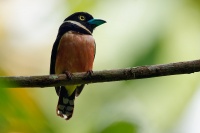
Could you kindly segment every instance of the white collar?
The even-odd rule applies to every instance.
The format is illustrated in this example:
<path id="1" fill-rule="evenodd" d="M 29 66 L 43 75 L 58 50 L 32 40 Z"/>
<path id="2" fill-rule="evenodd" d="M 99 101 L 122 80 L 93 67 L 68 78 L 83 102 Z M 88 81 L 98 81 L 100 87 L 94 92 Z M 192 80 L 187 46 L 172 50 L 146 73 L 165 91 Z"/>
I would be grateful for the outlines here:
<path id="1" fill-rule="evenodd" d="M 91 34 L 92 34 L 90 30 L 89 32 L 89 29 L 85 27 L 85 26 L 78 22 L 70 20 L 62 22 L 64 23 L 68 22 L 76 25 L 84 29 Z"/>

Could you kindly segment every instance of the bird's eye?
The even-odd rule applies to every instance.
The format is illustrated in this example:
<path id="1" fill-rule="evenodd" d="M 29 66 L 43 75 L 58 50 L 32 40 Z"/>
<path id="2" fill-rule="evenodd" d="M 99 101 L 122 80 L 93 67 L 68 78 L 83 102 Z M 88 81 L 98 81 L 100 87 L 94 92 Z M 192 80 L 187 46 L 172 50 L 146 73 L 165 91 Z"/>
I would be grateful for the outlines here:
<path id="1" fill-rule="evenodd" d="M 85 16 L 80 15 L 79 18 L 79 20 L 84 21 L 86 19 Z"/>

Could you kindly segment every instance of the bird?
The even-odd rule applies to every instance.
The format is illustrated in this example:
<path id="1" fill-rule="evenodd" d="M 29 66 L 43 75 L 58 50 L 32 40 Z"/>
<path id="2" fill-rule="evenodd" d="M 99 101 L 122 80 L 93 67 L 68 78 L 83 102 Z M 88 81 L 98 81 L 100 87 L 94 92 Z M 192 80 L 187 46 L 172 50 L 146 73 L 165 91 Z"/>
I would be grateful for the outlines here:
<path id="1" fill-rule="evenodd" d="M 92 35 L 93 32 L 96 27 L 106 23 L 106 21 L 101 19 L 96 19 L 90 14 L 86 12 L 76 12 L 71 15 L 67 17 L 59 27 L 58 33 L 51 52 L 50 67 L 50 74 L 66 74 L 69 80 L 72 78 L 72 73 L 79 72 L 84 72 L 92 74 L 93 64 L 96 52 L 96 44 L 94 39 Z M 79 84 L 75 85 L 57 86 L 55 88 L 57 94 L 59 98 L 56 110 L 57 115 L 67 120 L 68 120 L 72 117 L 74 109 L 74 103 L 75 97 L 78 97 L 84 88 L 84 84 Z"/>

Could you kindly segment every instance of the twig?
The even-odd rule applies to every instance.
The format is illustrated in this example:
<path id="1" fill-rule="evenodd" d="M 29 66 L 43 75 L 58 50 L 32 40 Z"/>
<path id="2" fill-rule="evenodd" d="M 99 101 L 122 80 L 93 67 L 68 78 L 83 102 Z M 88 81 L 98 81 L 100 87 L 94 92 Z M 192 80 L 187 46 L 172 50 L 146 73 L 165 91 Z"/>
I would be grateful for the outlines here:
<path id="1" fill-rule="evenodd" d="M 175 63 L 156 65 L 144 66 L 140 66 L 132 68 L 120 69 L 113 70 L 95 71 L 90 75 L 88 76 L 85 72 L 79 73 L 74 73 L 72 74 L 72 78 L 71 80 L 67 79 L 66 75 L 64 74 L 55 75 L 33 76 L 18 76 L 8 77 L 4 76 L 0 77 L 0 83 L 5 83 L 7 88 L 8 87 L 46 87 L 76 84 L 86 84 L 102 82 L 108 82 L 115 81 L 128 80 L 139 79 L 156 77 L 172 75 L 184 74 L 188 74 L 200 71 L 200 60 L 196 60 L 192 61 L 180 62 Z"/>

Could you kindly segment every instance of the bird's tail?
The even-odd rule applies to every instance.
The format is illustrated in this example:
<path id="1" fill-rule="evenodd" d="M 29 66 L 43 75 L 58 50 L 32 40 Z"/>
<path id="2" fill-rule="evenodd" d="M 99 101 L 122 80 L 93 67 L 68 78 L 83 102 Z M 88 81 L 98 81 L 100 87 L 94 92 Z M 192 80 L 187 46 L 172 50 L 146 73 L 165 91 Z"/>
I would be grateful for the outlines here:
<path id="1" fill-rule="evenodd" d="M 68 97 L 68 93 L 64 86 L 61 86 L 60 92 L 59 94 L 59 98 L 56 113 L 57 111 L 57 115 L 67 120 L 69 120 L 72 116 L 74 108 L 75 92 L 77 91 L 75 91 L 69 96 Z"/>

